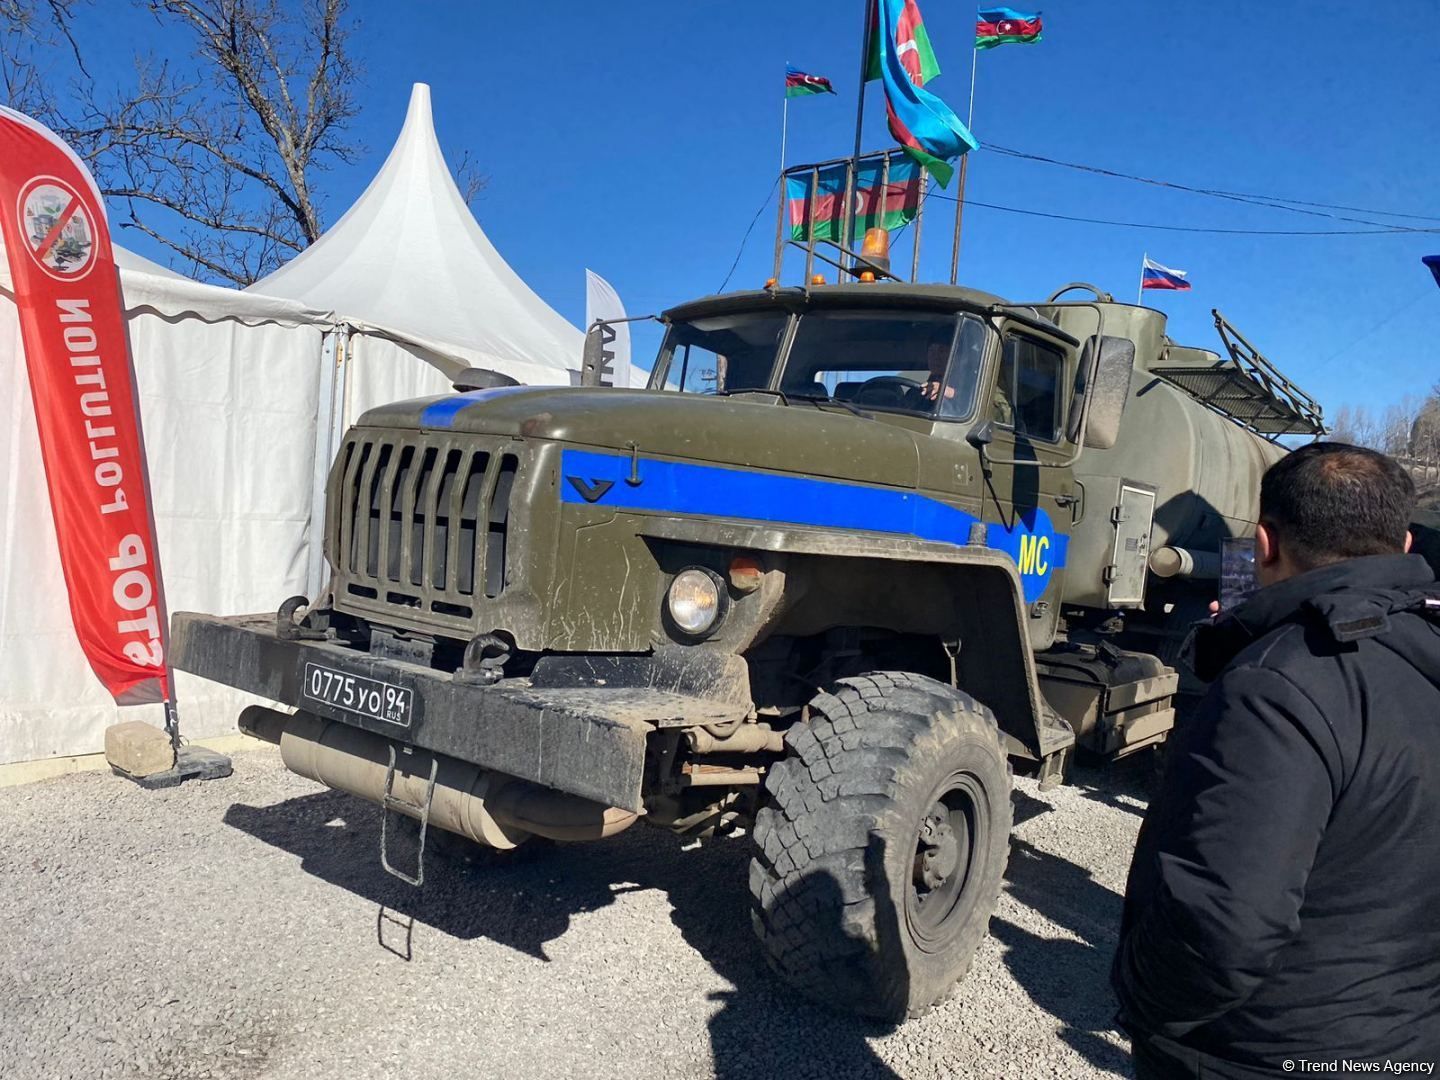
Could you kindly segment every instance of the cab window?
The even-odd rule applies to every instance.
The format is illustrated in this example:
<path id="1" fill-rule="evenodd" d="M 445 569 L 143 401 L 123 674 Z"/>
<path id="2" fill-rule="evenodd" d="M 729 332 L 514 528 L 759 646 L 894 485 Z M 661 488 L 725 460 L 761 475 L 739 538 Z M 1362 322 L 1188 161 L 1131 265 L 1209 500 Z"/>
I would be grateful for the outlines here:
<path id="1" fill-rule="evenodd" d="M 789 318 L 781 312 L 710 317 L 672 325 L 663 344 L 651 385 L 689 393 L 718 394 L 768 387 L 780 343 Z"/>
<path id="2" fill-rule="evenodd" d="M 970 414 L 987 332 L 977 320 L 945 312 L 820 310 L 801 315 L 779 385 L 788 398 L 842 401 L 864 410 L 901 412 L 958 419 Z"/>
<path id="3" fill-rule="evenodd" d="M 1065 359 L 1061 351 L 1028 337 L 1009 335 L 1005 340 L 994 395 L 992 417 L 996 424 L 1013 430 L 1016 435 L 1039 441 L 1058 442 L 1062 425 L 1061 391 Z"/>

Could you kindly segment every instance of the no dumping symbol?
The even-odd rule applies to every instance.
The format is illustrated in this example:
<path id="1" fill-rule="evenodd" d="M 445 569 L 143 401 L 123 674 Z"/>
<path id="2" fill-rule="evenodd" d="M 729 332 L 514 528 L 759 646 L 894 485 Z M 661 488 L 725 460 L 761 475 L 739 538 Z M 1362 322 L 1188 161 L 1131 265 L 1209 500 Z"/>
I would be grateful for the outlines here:
<path id="1" fill-rule="evenodd" d="M 35 177 L 22 188 L 18 201 L 19 223 L 29 254 L 48 275 L 60 280 L 79 280 L 93 268 L 94 234 L 91 212 L 77 191 L 58 177 Z"/>

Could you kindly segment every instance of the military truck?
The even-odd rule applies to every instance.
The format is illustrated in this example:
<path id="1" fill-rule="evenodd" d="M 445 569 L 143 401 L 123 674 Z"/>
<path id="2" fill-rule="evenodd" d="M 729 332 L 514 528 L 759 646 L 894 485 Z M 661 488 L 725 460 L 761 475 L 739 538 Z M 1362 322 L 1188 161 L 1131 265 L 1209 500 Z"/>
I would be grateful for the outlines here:
<path id="1" fill-rule="evenodd" d="M 348 432 L 329 478 L 324 547 L 332 574 L 322 597 L 289 599 L 275 613 L 227 618 L 178 613 L 171 648 L 176 666 L 295 709 L 247 709 L 240 727 L 277 743 L 290 770 L 382 804 L 381 859 L 387 870 L 420 885 L 428 830 L 438 828 L 504 852 L 541 837 L 568 842 L 606 838 L 639 822 L 692 836 L 749 830 L 753 923 L 776 970 L 802 992 L 839 1008 L 898 1019 L 925 1010 L 963 977 L 996 903 L 1008 850 L 1012 771 L 1059 783 L 1076 748 L 1113 758 L 1161 743 L 1174 722 L 1179 678 L 1174 660 L 1185 631 L 1214 595 L 1221 539 L 1251 534 L 1261 471 L 1283 452 L 1275 436 L 1323 430 L 1319 409 L 1218 318 L 1226 355 L 1172 343 L 1163 314 L 1078 285 L 1027 305 L 959 286 L 860 281 L 719 294 L 670 309 L 648 389 L 499 386 L 372 409 Z M 396 846 L 397 814 L 419 821 L 418 845 Z"/>

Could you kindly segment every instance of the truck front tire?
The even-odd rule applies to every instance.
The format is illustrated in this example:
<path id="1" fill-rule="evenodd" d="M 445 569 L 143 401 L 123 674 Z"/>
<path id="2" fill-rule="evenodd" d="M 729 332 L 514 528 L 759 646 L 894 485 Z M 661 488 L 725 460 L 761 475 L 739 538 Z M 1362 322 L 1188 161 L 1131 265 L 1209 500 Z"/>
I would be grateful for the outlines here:
<path id="1" fill-rule="evenodd" d="M 753 922 L 774 969 L 802 993 L 833 1008 L 895 1020 L 918 1015 L 946 996 L 967 971 L 993 912 L 1006 863 L 1012 817 L 1009 768 L 995 719 L 987 708 L 941 682 L 904 672 L 880 672 L 842 680 L 810 702 L 808 722 L 795 725 L 786 737 L 787 755 L 766 778 L 766 801 L 757 814 L 750 878 Z"/>

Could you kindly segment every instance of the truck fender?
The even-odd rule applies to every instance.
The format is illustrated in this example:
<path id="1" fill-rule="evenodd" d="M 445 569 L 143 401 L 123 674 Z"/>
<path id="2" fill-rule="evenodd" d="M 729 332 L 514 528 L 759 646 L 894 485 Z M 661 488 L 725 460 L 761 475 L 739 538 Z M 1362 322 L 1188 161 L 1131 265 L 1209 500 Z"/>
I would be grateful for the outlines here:
<path id="1" fill-rule="evenodd" d="M 1028 610 L 1016 564 L 1008 555 L 980 544 L 953 544 L 900 537 L 781 525 L 698 522 L 673 517 L 648 520 L 640 532 L 657 539 L 777 553 L 787 556 L 826 557 L 945 568 L 945 579 L 956 593 L 957 625 L 950 628 L 951 640 L 958 640 L 957 675 L 958 686 L 990 708 L 996 715 L 1012 755 L 1039 761 L 1073 744 L 1074 732 L 1047 707 L 1039 687 L 1034 656 L 1027 630 Z"/>

